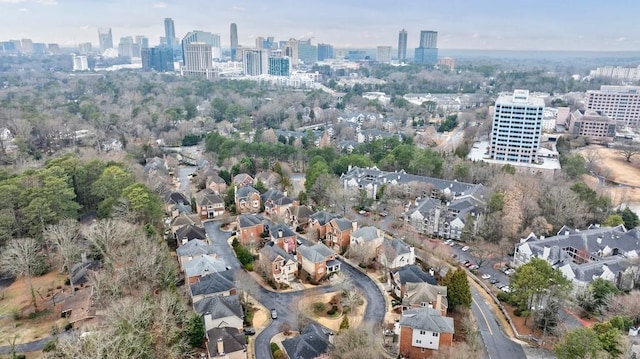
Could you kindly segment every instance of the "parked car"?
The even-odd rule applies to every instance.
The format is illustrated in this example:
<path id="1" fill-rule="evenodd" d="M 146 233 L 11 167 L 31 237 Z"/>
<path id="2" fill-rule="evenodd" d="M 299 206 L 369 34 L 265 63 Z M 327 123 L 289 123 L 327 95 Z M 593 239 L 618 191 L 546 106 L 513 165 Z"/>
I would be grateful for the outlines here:
<path id="1" fill-rule="evenodd" d="M 468 268 L 471 270 L 478 270 L 479 268 L 480 267 L 474 264 L 473 264 Z"/>
<path id="2" fill-rule="evenodd" d="M 465 267 L 470 268 L 473 266 L 474 266 L 474 264 L 470 262 L 469 262 L 465 264 Z"/>
<path id="3" fill-rule="evenodd" d="M 501 288 L 500 288 L 503 292 L 508 293 L 512 292 L 511 291 L 510 287 L 507 285 L 505 286 Z"/>
<path id="4" fill-rule="evenodd" d="M 271 318 L 273 319 L 277 319 L 278 314 L 277 313 L 276 309 L 272 309 L 271 312 Z"/>
<path id="5" fill-rule="evenodd" d="M 464 252 L 469 251 L 470 247 L 466 246 L 465 246 L 460 249 Z"/>
<path id="6" fill-rule="evenodd" d="M 511 276 L 514 274 L 515 274 L 515 270 L 510 268 L 511 269 L 509 269 L 506 271 L 505 272 L 506 275 Z"/>
<path id="7" fill-rule="evenodd" d="M 491 277 L 491 275 L 489 274 L 482 274 L 482 279 L 490 279 Z"/>
<path id="8" fill-rule="evenodd" d="M 497 279 L 493 278 L 489 280 L 489 283 L 494 284 L 500 283 L 499 282 Z"/>
<path id="9" fill-rule="evenodd" d="M 383 211 L 378 214 L 382 217 L 384 217 L 388 216 L 388 212 L 384 211 Z"/>
<path id="10" fill-rule="evenodd" d="M 243 329 L 244 335 L 255 335 L 256 333 L 255 329 L 252 327 L 247 327 Z"/>

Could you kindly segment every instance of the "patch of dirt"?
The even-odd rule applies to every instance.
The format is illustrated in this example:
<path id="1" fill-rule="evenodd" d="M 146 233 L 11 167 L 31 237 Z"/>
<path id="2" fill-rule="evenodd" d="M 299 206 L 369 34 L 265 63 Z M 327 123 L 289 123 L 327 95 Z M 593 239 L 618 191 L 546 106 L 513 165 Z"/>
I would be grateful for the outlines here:
<path id="1" fill-rule="evenodd" d="M 598 157 L 595 163 L 595 172 L 613 181 L 626 184 L 633 186 L 640 186 L 640 156 L 632 157 L 631 162 L 627 162 L 623 156 L 618 153 L 615 149 L 592 145 L 586 147 L 578 152 L 584 155 L 591 153 L 596 153 Z M 595 190 L 609 195 L 615 205 L 626 202 L 640 202 L 640 188 L 636 188 L 609 186 L 603 188 L 599 188 L 597 180 L 591 176 L 585 175 L 583 178 L 588 185 Z"/>
<path id="2" fill-rule="evenodd" d="M 264 309 L 256 307 L 257 310 L 254 314 L 253 318 L 253 322 L 252 324 L 254 328 L 260 328 L 265 327 L 268 323 L 268 317 L 266 312 Z"/>
<path id="3" fill-rule="evenodd" d="M 345 314 L 343 314 L 335 318 L 330 318 L 325 315 L 314 315 L 313 303 L 326 303 L 327 310 L 331 307 L 327 304 L 340 292 L 331 292 L 324 294 L 306 297 L 301 300 L 298 304 L 298 308 L 301 312 L 305 313 L 320 324 L 332 330 L 337 332 Z M 347 314 L 350 327 L 357 327 L 361 323 L 367 303 L 366 298 L 363 297 L 364 304 L 353 310 L 352 310 Z"/>
<path id="4" fill-rule="evenodd" d="M 59 302 L 69 290 L 64 284 L 66 276 L 55 271 L 32 279 L 33 287 L 36 294 L 36 300 L 39 311 L 48 310 L 50 312 L 34 319 L 28 319 L 28 314 L 34 312 L 31 295 L 26 279 L 20 278 L 3 290 L 4 297 L 0 295 L 0 327 L 0 338 L 12 338 L 17 335 L 16 344 L 29 342 L 46 337 L 51 335 L 52 329 L 55 325 L 62 331 L 67 322 L 65 318 L 60 318 L 62 303 L 58 302 L 54 307 L 51 301 L 54 293 L 60 293 L 60 289 L 65 289 L 65 293 L 59 294 L 56 298 Z M 15 321 L 14 314 L 20 315 L 21 319 Z"/>

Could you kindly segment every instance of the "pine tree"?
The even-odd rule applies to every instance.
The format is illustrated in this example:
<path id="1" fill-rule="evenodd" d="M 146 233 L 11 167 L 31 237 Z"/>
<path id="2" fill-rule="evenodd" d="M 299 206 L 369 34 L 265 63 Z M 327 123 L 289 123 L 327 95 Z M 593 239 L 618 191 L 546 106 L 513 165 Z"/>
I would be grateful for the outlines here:
<path id="1" fill-rule="evenodd" d="M 470 309 L 472 301 L 471 292 L 465 271 L 459 267 L 454 271 L 449 271 L 443 280 L 443 285 L 447 287 L 447 294 L 448 304 L 451 309 L 460 306 Z"/>

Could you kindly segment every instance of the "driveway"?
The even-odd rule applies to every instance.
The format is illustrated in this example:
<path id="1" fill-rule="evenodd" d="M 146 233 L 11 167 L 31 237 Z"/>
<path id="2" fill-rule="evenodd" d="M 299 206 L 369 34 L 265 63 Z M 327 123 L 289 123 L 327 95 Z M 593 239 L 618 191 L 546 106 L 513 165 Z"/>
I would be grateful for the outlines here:
<path id="1" fill-rule="evenodd" d="M 191 178 L 190 175 L 195 172 L 196 168 L 197 167 L 179 167 L 178 170 L 179 185 L 179 189 L 183 191 L 184 191 L 188 190 Z"/>

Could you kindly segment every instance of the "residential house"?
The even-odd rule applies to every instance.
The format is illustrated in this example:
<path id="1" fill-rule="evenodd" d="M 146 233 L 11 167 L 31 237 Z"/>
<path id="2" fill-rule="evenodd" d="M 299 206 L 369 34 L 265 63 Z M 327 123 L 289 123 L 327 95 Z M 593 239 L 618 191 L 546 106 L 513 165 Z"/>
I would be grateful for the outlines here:
<path id="1" fill-rule="evenodd" d="M 212 192 L 206 191 L 201 191 L 196 194 L 198 212 L 202 220 L 215 218 L 224 214 L 225 210 L 225 202 L 223 197 L 219 195 Z"/>
<path id="2" fill-rule="evenodd" d="M 119 152 L 123 150 L 124 149 L 124 145 L 123 144 L 120 140 L 116 139 L 109 139 L 104 142 L 101 147 L 104 152 Z"/>
<path id="3" fill-rule="evenodd" d="M 315 282 L 319 282 L 322 278 L 340 270 L 340 262 L 336 258 L 336 254 L 323 244 L 322 243 L 318 243 L 311 246 L 302 245 L 298 247 L 297 254 L 298 261 L 301 265 L 301 267 Z"/>
<path id="4" fill-rule="evenodd" d="M 207 239 L 206 231 L 201 227 L 192 224 L 188 224 L 180 227 L 175 231 L 174 236 L 177 242 L 178 246 L 184 245 L 189 241 L 196 239 L 205 240 Z"/>
<path id="5" fill-rule="evenodd" d="M 314 213 L 312 207 L 305 205 L 294 205 L 287 208 L 284 213 L 285 223 L 289 225 L 297 231 L 305 231 L 309 226 L 310 219 L 312 214 Z"/>
<path id="6" fill-rule="evenodd" d="M 234 295 L 228 296 L 216 296 L 206 297 L 193 304 L 195 311 L 202 316 L 205 322 L 205 328 L 207 331 L 213 328 L 229 327 L 233 328 L 242 329 L 244 315 L 238 294 Z"/>
<path id="7" fill-rule="evenodd" d="M 333 219 L 338 217 L 337 215 L 329 212 L 323 211 L 318 211 L 310 216 L 310 228 L 317 231 L 318 235 L 318 239 L 325 239 L 327 230 L 329 225 L 329 222 Z"/>
<path id="8" fill-rule="evenodd" d="M 236 212 L 241 213 L 259 213 L 261 210 L 261 200 L 260 193 L 256 189 L 251 186 L 245 186 L 243 187 L 236 187 L 235 198 Z"/>
<path id="9" fill-rule="evenodd" d="M 268 229 L 269 226 L 264 224 L 264 218 L 260 215 L 242 214 L 238 216 L 237 222 L 238 224 L 238 239 L 242 245 L 248 245 L 251 243 L 255 243 L 261 240 L 262 236 Z"/>
<path id="10" fill-rule="evenodd" d="M 82 261 L 84 262 L 74 264 L 71 269 L 70 274 L 70 281 L 74 287 L 78 288 L 82 288 L 86 285 L 89 280 L 91 273 L 96 272 L 102 268 L 101 262 L 96 260 L 88 261 Z"/>
<path id="11" fill-rule="evenodd" d="M 223 258 L 215 258 L 208 255 L 200 255 L 187 262 L 184 264 L 185 282 L 188 284 L 194 284 L 199 282 L 201 278 L 208 275 L 216 272 L 220 272 L 228 270 L 228 268 Z"/>
<path id="12" fill-rule="evenodd" d="M 407 283 L 405 293 L 402 299 L 402 303 L 403 311 L 412 308 L 418 308 L 423 307 L 432 308 L 440 311 L 441 315 L 446 316 L 448 308 L 447 293 L 447 286 L 442 286 L 434 285 L 427 283 Z"/>
<path id="13" fill-rule="evenodd" d="M 596 278 L 602 278 L 613 282 L 628 268 L 636 262 L 640 251 L 640 229 L 636 228 L 626 231 L 623 225 L 615 227 L 608 227 L 592 226 L 585 230 L 572 229 L 566 226 L 562 227 L 555 236 L 547 238 L 538 238 L 533 233 L 519 242 L 515 248 L 512 266 L 518 267 L 529 262 L 533 258 L 540 258 L 545 260 L 555 268 L 559 269 L 565 277 L 573 282 L 575 288 L 585 287 Z"/>
<path id="14" fill-rule="evenodd" d="M 190 214 L 191 212 L 190 201 L 184 193 L 175 191 L 168 194 L 165 199 L 165 203 L 167 207 L 166 212 L 171 214 L 172 219 L 181 213 Z"/>
<path id="15" fill-rule="evenodd" d="M 385 131 L 374 128 L 368 129 L 357 131 L 355 140 L 359 143 L 369 143 L 374 141 L 383 139 L 387 138 L 396 137 L 400 140 L 402 140 L 402 138 L 399 134 L 395 134 Z"/>
<path id="16" fill-rule="evenodd" d="M 273 188 L 278 186 L 281 182 L 281 176 L 276 173 L 272 171 L 262 171 L 257 173 L 254 180 L 254 185 L 258 185 L 257 184 L 260 180 L 266 188 Z"/>
<path id="17" fill-rule="evenodd" d="M 214 246 L 210 243 L 208 239 L 203 240 L 199 239 L 194 239 L 179 247 L 176 250 L 177 255 L 181 270 L 184 270 L 184 265 L 188 262 L 200 256 L 205 255 L 211 256 L 213 259 L 218 257 Z"/>
<path id="18" fill-rule="evenodd" d="M 426 198 L 418 202 L 415 208 L 409 210 L 409 220 L 412 226 L 420 233 L 439 236 L 445 238 L 459 240 L 462 238 L 462 233 L 467 222 L 471 220 L 474 226 L 484 210 L 484 202 L 478 201 L 473 196 L 456 198 L 450 202 L 443 203 L 438 199 L 430 198 Z"/>
<path id="19" fill-rule="evenodd" d="M 11 132 L 8 128 L 0 128 L 0 141 L 4 142 L 8 142 L 12 140 L 13 140 L 13 136 Z"/>
<path id="20" fill-rule="evenodd" d="M 384 234 L 382 230 L 372 226 L 367 226 L 353 231 L 350 235 L 349 251 L 351 256 L 356 255 L 360 256 L 363 263 L 365 263 L 375 259 L 377 248 L 384 242 Z"/>
<path id="21" fill-rule="evenodd" d="M 389 278 L 389 283 L 394 295 L 400 299 L 405 296 L 408 283 L 428 283 L 433 285 L 437 285 L 437 282 L 433 275 L 425 273 L 418 265 L 407 265 L 391 271 Z"/>
<path id="22" fill-rule="evenodd" d="M 232 182 L 232 184 L 238 187 L 242 187 L 246 186 L 253 185 L 255 181 L 253 177 L 246 173 L 240 173 L 233 177 Z"/>
<path id="23" fill-rule="evenodd" d="M 93 293 L 93 286 L 89 286 L 82 289 L 75 291 L 73 295 L 67 297 L 62 305 L 61 316 L 67 318 L 69 324 L 74 325 L 77 323 L 89 320 L 96 317 L 96 311 L 93 305 L 92 297 Z"/>
<path id="24" fill-rule="evenodd" d="M 216 296 L 229 296 L 237 294 L 237 289 L 234 280 L 234 276 L 235 272 L 230 270 L 215 272 L 201 278 L 199 282 L 189 286 L 192 302 L 195 303 L 207 297 Z"/>
<path id="25" fill-rule="evenodd" d="M 224 195 L 226 192 L 228 187 L 226 182 L 219 175 L 215 174 L 206 177 L 205 185 L 208 190 L 216 194 L 220 195 Z"/>
<path id="26" fill-rule="evenodd" d="M 413 246 L 410 246 L 401 240 L 394 238 L 390 240 L 384 240 L 381 246 L 378 247 L 377 252 L 378 262 L 386 268 L 392 270 L 405 266 L 415 264 L 416 257 L 415 256 L 415 250 Z"/>
<path id="27" fill-rule="evenodd" d="M 170 228 L 171 233 L 175 236 L 176 231 L 181 227 L 189 225 L 195 225 L 196 223 L 193 215 L 189 215 L 185 213 L 180 213 L 179 215 L 171 219 L 164 224 Z"/>
<path id="28" fill-rule="evenodd" d="M 284 216 L 285 211 L 293 205 L 293 201 L 291 198 L 287 197 L 287 193 L 272 188 L 268 190 L 260 196 L 260 198 L 265 208 L 265 214 L 270 215 Z"/>
<path id="29" fill-rule="evenodd" d="M 264 246 L 259 252 L 259 261 L 262 263 L 268 264 L 269 272 L 267 275 L 274 283 L 282 283 L 288 285 L 295 279 L 298 273 L 298 262 L 295 256 L 285 251 L 272 243 Z"/>
<path id="30" fill-rule="evenodd" d="M 334 218 L 328 223 L 326 234 L 326 244 L 331 248 L 341 253 L 342 253 L 349 247 L 350 243 L 351 234 L 356 231 L 358 226 L 357 222 L 349 220 L 345 218 Z"/>
<path id="31" fill-rule="evenodd" d="M 268 230 L 271 242 L 272 242 L 277 246 L 283 249 L 286 253 L 291 253 L 296 251 L 297 243 L 297 234 L 286 225 L 283 224 L 271 225 Z"/>
<path id="32" fill-rule="evenodd" d="M 401 356 L 405 358 L 418 359 L 428 358 L 441 348 L 452 346 L 454 331 L 454 322 L 452 318 L 442 316 L 438 310 L 432 308 L 424 307 L 409 309 L 403 312 L 398 324 L 399 338 L 399 352 Z"/>
<path id="33" fill-rule="evenodd" d="M 215 327 L 206 331 L 206 345 L 208 357 L 210 359 L 223 357 L 226 359 L 247 359 L 247 344 L 246 337 L 240 329 L 231 327 Z"/>
<path id="34" fill-rule="evenodd" d="M 327 353 L 330 347 L 333 343 L 333 339 L 334 333 L 327 328 L 315 322 L 311 322 L 304 328 L 300 335 L 289 338 L 281 342 L 289 358 L 294 359 L 315 359 L 328 357 Z"/>

